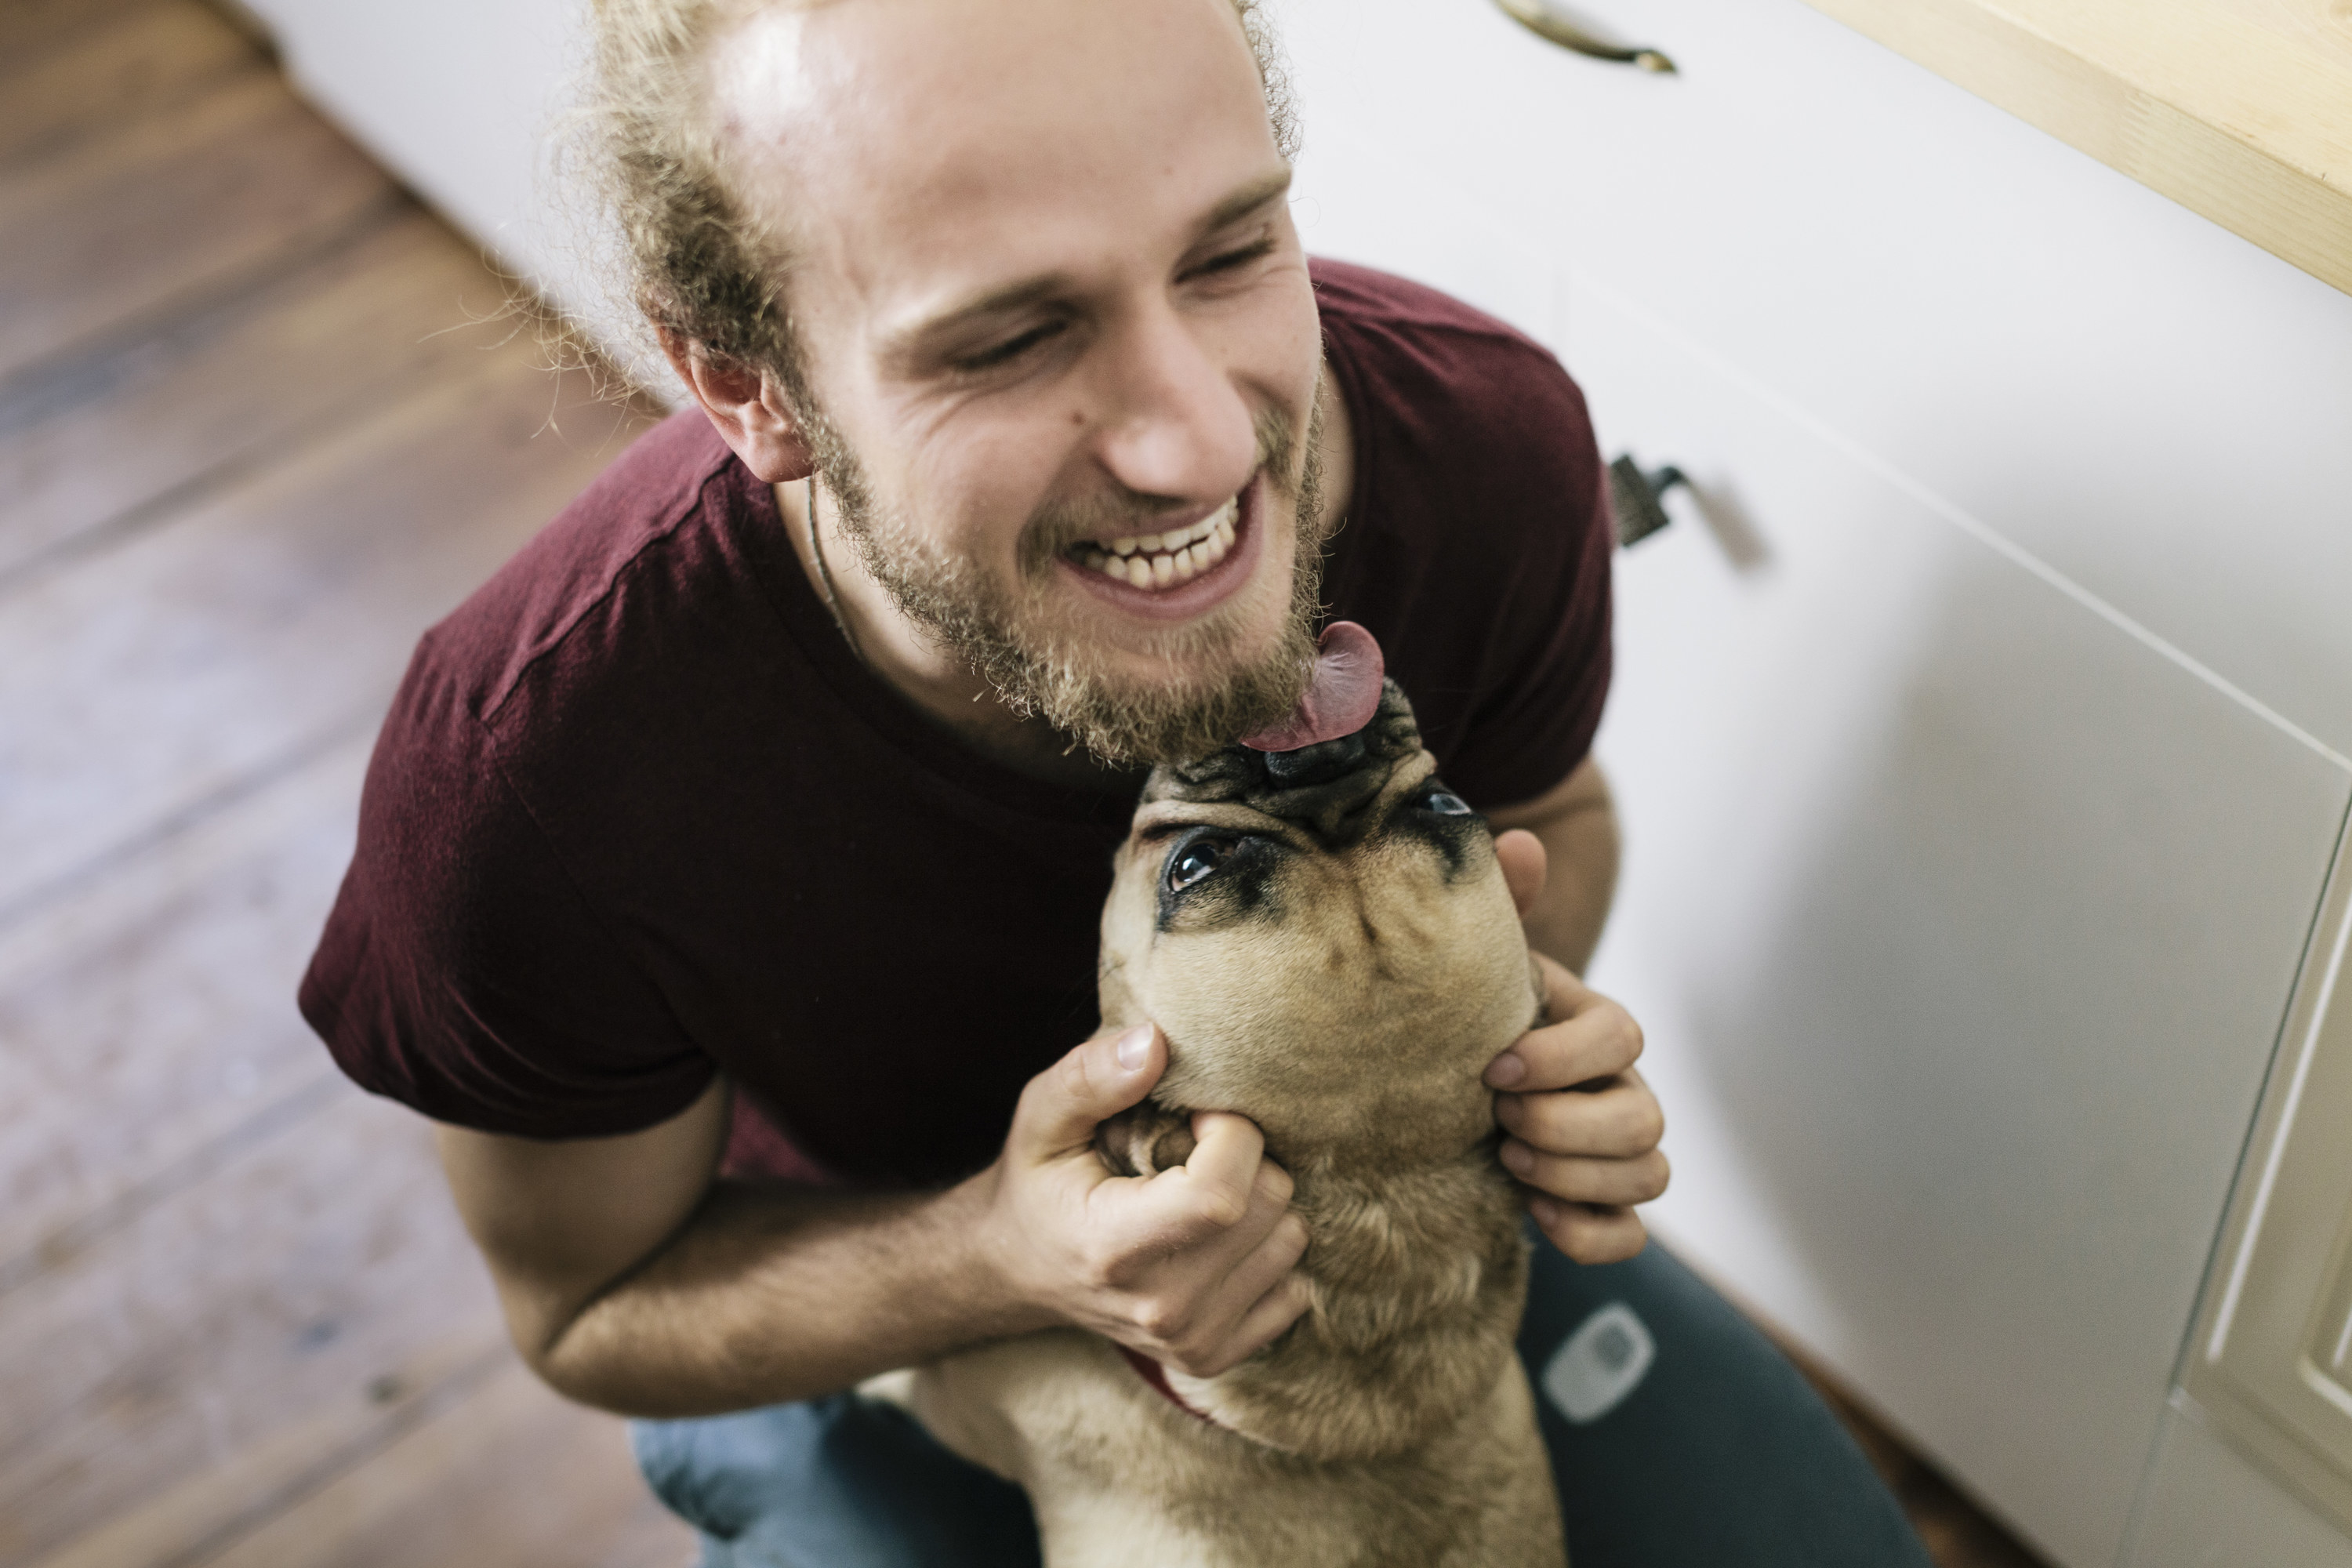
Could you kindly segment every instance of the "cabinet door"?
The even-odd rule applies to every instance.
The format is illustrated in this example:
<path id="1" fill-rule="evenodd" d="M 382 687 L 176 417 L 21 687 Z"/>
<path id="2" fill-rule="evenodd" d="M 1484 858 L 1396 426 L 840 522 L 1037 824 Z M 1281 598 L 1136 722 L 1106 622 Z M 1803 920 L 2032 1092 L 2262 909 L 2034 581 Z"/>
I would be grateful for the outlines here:
<path id="1" fill-rule="evenodd" d="M 2352 301 L 1787 0 L 1638 0 L 1611 20 L 1674 53 L 1685 74 L 1664 80 L 1550 53 L 1484 5 L 1365 2 L 1289 11 L 1307 139 L 1299 211 L 1311 247 L 1422 275 L 1554 342 L 1590 395 L 1605 442 L 1691 471 L 1702 504 L 1620 561 L 1620 678 L 1601 745 L 1627 824 L 1627 875 L 1595 973 L 1646 1022 L 1678 1173 L 1658 1227 L 1693 1259 L 1801 1339 L 2054 1559 L 2082 1568 L 2115 1561 L 2352 789 Z"/>
<path id="2" fill-rule="evenodd" d="M 2352 952 L 2352 861 L 2340 869 L 2313 944 L 2277 1065 L 2185 1360 L 2184 1388 L 2208 1421 L 2297 1489 L 2340 1529 L 2352 1532 L 2352 988 L 2346 972 Z"/>
<path id="3" fill-rule="evenodd" d="M 1600 751 L 1617 785 L 1628 846 L 1623 893 L 1594 976 L 1645 1021 L 1678 1174 L 1658 1214 L 1661 1234 L 1813 1348 L 2062 1563 L 2106 1564 L 2117 1551 L 2352 789 L 2340 764 L 2208 680 L 2029 557 L 1928 505 L 1893 476 L 1611 303 L 1572 292 L 1569 344 L 1609 441 L 1682 462 L 1707 505 L 1620 559 L 1620 672 Z"/>
<path id="4" fill-rule="evenodd" d="M 2130 1568 L 2352 1568 L 2352 1541 L 2331 1516 L 2308 1507 L 2210 1429 L 2208 1414 L 2185 1394 L 2176 1394 L 2135 1521 L 2133 1542 L 2123 1561 Z"/>

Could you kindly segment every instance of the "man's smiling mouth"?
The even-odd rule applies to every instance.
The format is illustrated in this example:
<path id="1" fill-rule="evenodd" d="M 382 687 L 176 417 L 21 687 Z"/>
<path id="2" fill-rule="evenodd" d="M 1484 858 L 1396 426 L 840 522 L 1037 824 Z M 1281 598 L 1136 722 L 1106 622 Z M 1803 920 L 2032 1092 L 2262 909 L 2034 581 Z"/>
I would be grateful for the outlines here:
<path id="1" fill-rule="evenodd" d="M 1166 532 L 1127 535 L 1101 541 L 1083 541 L 1066 552 L 1066 558 L 1076 564 L 1139 589 L 1167 589 L 1190 581 L 1220 563 L 1234 545 L 1239 498 L 1234 498 L 1197 524 Z"/>

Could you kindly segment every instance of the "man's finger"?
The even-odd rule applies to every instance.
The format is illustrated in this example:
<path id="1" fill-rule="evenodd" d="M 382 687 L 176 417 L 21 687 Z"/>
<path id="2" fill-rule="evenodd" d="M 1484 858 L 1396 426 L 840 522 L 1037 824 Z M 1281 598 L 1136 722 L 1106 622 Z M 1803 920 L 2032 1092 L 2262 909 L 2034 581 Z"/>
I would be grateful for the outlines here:
<path id="1" fill-rule="evenodd" d="M 1562 1020 L 1556 1011 L 1552 1024 L 1526 1032 L 1489 1065 L 1484 1079 L 1490 1088 L 1522 1092 L 1565 1089 L 1624 1073 L 1641 1055 L 1645 1041 L 1640 1026 L 1619 1004 L 1580 986 L 1583 999 L 1575 1012 Z"/>
<path id="2" fill-rule="evenodd" d="M 1524 919 L 1540 895 L 1548 879 L 1548 852 L 1540 837 L 1525 829 L 1511 829 L 1495 837 L 1494 848 L 1517 914 Z"/>
<path id="3" fill-rule="evenodd" d="M 1184 1191 L 1187 1201 L 1203 1219 L 1221 1227 L 1237 1225 L 1248 1215 L 1255 1192 L 1264 1149 L 1263 1132 L 1246 1118 L 1229 1112 L 1196 1112 L 1192 1122 L 1197 1144 L 1183 1166 L 1164 1173 L 1170 1186 Z M 1287 1202 L 1287 1177 L 1282 1178 L 1282 1200 Z"/>
<path id="4" fill-rule="evenodd" d="M 1007 1155 L 1031 1164 L 1043 1164 L 1089 1146 L 1099 1122 L 1139 1102 L 1157 1080 L 1165 1066 L 1165 1050 L 1156 1026 L 1146 1023 L 1116 1035 L 1098 1036 L 1074 1048 L 1052 1067 L 1030 1080 L 1021 1096 L 1006 1142 Z"/>
<path id="5" fill-rule="evenodd" d="M 1516 1178 L 1544 1194 L 1567 1202 L 1621 1206 L 1650 1202 L 1664 1194 L 1671 1175 L 1665 1154 L 1656 1149 L 1628 1158 L 1616 1159 L 1556 1155 L 1541 1152 L 1515 1138 L 1504 1140 L 1500 1151 L 1501 1162 Z"/>
<path id="6" fill-rule="evenodd" d="M 1631 1072 L 1593 1092 L 1545 1092 L 1496 1096 L 1496 1120 L 1503 1129 L 1543 1153 L 1622 1160 L 1654 1151 L 1664 1134 L 1664 1119 L 1657 1101 L 1637 1073 Z"/>
<path id="7" fill-rule="evenodd" d="M 1262 1158 L 1263 1136 L 1248 1120 L 1228 1113 L 1195 1113 L 1196 1146 L 1189 1162 L 1144 1179 L 1109 1179 L 1095 1189 L 1094 1197 L 1116 1205 L 1120 1233 L 1163 1261 L 1186 1253 L 1213 1278 L 1221 1277 L 1257 1247 L 1286 1213 L 1292 1192 L 1291 1179 L 1279 1166 Z"/>
<path id="8" fill-rule="evenodd" d="M 1544 978 L 1547 1011 L 1551 1021 L 1559 1022 L 1575 1015 L 1601 998 L 1600 994 L 1586 985 L 1579 975 L 1548 955 L 1534 952 L 1534 957 Z"/>
<path id="9" fill-rule="evenodd" d="M 1286 1213 L 1276 1215 L 1276 1222 L 1231 1268 L 1210 1303 L 1207 1315 L 1212 1321 L 1234 1322 L 1242 1319 L 1254 1305 L 1291 1273 L 1306 1251 L 1308 1239 L 1305 1223 Z"/>
<path id="10" fill-rule="evenodd" d="M 1527 1201 L 1529 1213 L 1554 1246 L 1580 1264 L 1595 1265 L 1622 1261 L 1638 1254 L 1646 1244 L 1646 1232 L 1638 1215 L 1631 1209 L 1560 1203 L 1538 1194 Z"/>
<path id="11" fill-rule="evenodd" d="M 1308 1310 L 1311 1300 L 1308 1285 L 1304 1278 L 1290 1272 L 1270 1288 L 1244 1315 L 1214 1355 L 1199 1365 L 1183 1369 L 1197 1376 L 1213 1376 L 1238 1364 L 1278 1337 Z"/>

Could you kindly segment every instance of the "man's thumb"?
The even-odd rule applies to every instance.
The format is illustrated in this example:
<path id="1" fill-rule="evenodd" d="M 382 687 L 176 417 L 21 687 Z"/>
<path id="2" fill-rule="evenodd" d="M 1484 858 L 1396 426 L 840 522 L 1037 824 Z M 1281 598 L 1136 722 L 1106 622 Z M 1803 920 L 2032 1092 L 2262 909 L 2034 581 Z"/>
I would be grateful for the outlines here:
<path id="1" fill-rule="evenodd" d="M 1034 1079 L 1024 1090 L 1008 1139 L 1008 1152 L 1039 1164 L 1088 1145 L 1099 1122 L 1141 1101 L 1165 1068 L 1165 1053 L 1157 1026 L 1148 1022 L 1115 1035 L 1099 1036 L 1074 1048 L 1056 1064 Z"/>

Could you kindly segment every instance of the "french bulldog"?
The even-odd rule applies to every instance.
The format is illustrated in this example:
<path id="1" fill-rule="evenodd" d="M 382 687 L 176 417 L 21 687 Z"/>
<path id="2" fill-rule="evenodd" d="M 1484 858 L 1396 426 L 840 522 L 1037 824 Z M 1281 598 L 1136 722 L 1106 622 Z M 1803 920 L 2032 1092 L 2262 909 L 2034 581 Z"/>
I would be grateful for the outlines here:
<path id="1" fill-rule="evenodd" d="M 1541 991 L 1485 822 L 1437 778 L 1404 693 L 1380 677 L 1376 646 L 1370 652 L 1377 708 L 1352 733 L 1278 750 L 1244 744 L 1152 773 L 1121 850 L 1103 921 L 1097 993 L 1106 1026 L 1157 1022 L 1170 1059 L 1149 1100 L 1100 1128 L 1096 1149 L 1116 1173 L 1147 1176 L 1186 1160 L 1193 1110 L 1230 1110 L 1251 1118 L 1294 1181 L 1293 1209 L 1307 1225 L 1310 1309 L 1280 1340 L 1222 1375 L 1198 1379 L 1073 1329 L 974 1347 L 917 1370 L 908 1403 L 946 1446 L 1028 1489 L 1049 1568 L 1138 1564 L 1561 1568 L 1567 1557 L 1549 1466 L 1515 1342 L 1528 1280 L 1528 1250 L 1481 1072 L 1541 1014 Z M 1360 654 L 1370 637 L 1349 626 L 1339 651 Z"/>

